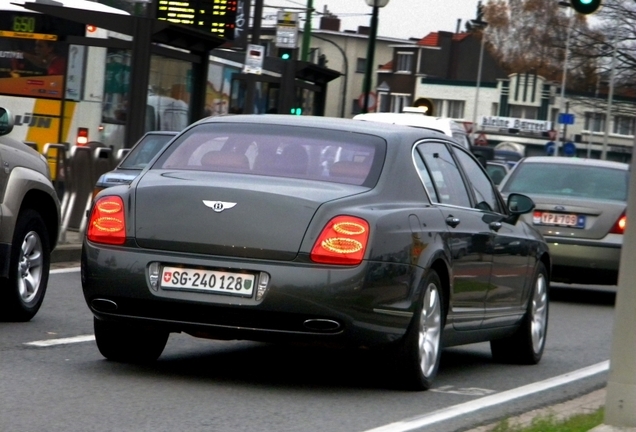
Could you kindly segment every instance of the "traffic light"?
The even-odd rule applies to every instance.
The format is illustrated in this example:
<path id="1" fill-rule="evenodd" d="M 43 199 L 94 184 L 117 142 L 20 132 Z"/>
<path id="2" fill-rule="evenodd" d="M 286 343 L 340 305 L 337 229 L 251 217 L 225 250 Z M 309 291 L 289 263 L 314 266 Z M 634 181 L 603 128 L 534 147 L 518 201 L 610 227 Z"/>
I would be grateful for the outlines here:
<path id="1" fill-rule="evenodd" d="M 291 108 L 290 113 L 290 114 L 294 115 L 298 115 L 298 116 L 302 115 L 302 108 L 298 107 L 294 108 Z"/>
<path id="2" fill-rule="evenodd" d="M 280 59 L 285 60 L 290 60 L 294 59 L 295 53 L 295 49 L 293 48 L 278 48 L 277 54 Z"/>
<path id="3" fill-rule="evenodd" d="M 591 14 L 595 12 L 600 8 L 601 4 L 601 0 L 571 0 L 570 3 L 573 9 L 577 12 L 581 14 Z"/>

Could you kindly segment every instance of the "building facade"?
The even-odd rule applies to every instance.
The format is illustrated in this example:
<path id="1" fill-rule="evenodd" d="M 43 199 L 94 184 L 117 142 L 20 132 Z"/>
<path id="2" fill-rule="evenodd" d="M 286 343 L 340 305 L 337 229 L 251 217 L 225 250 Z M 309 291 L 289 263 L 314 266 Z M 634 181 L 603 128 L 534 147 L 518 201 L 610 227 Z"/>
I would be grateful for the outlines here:
<path id="1" fill-rule="evenodd" d="M 385 112 L 400 112 L 404 107 L 421 98 L 429 99 L 434 106 L 432 115 L 462 120 L 478 145 L 483 142 L 493 147 L 503 143 L 519 143 L 527 155 L 540 155 L 551 154 L 555 151 L 568 156 L 600 158 L 627 162 L 631 159 L 636 121 L 636 98 L 614 97 L 611 106 L 611 114 L 607 115 L 607 91 L 601 91 L 596 94 L 573 94 L 566 92 L 561 99 L 560 83 L 552 82 L 532 73 L 506 75 L 487 50 L 483 51 L 481 74 L 478 85 L 481 43 L 478 35 L 467 33 L 434 32 L 412 45 L 393 45 L 393 59 L 378 70 L 379 110 Z"/>

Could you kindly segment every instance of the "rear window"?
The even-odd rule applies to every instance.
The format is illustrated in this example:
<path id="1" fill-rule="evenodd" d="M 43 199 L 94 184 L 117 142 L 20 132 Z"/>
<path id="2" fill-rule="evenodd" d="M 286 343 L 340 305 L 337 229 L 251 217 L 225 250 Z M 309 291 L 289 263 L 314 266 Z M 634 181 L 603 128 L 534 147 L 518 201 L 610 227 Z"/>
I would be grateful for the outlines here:
<path id="1" fill-rule="evenodd" d="M 376 183 L 386 150 L 386 142 L 377 136 L 324 129 L 274 125 L 263 125 L 239 123 L 208 123 L 198 125 L 189 130 L 173 142 L 152 168 L 157 169 L 195 170 L 259 175 L 323 181 L 359 185 L 370 185 Z"/>
<path id="2" fill-rule="evenodd" d="M 507 193 L 514 192 L 528 194 L 539 194 L 558 195 L 562 196 L 623 201 L 627 200 L 629 176 L 629 171 L 605 167 L 586 166 L 551 163 L 521 163 L 513 173 L 511 178 L 506 183 L 502 192 Z"/>
<path id="3" fill-rule="evenodd" d="M 174 135 L 158 134 L 145 135 L 142 140 L 135 146 L 121 163 L 120 168 L 135 169 L 143 169 L 170 139 L 174 138 Z"/>

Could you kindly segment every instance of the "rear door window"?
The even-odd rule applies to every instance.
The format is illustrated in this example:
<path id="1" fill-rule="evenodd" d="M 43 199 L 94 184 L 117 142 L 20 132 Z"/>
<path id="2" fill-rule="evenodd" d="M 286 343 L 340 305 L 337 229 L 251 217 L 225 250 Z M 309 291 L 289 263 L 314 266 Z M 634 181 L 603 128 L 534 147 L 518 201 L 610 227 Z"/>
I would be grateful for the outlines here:
<path id="1" fill-rule="evenodd" d="M 459 169 L 446 145 L 442 143 L 437 143 L 427 142 L 417 145 L 417 151 L 426 169 L 426 173 L 420 177 L 425 178 L 429 178 L 434 188 L 432 192 L 427 189 L 432 200 L 434 196 L 438 203 L 466 207 L 470 207 L 471 203 L 468 192 L 464 183 Z"/>

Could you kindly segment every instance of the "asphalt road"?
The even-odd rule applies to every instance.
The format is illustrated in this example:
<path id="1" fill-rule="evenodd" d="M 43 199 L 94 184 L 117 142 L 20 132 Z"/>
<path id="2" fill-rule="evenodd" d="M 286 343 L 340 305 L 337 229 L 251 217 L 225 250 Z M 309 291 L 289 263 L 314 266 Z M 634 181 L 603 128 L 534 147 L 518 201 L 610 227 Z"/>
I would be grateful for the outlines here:
<path id="1" fill-rule="evenodd" d="M 407 392 L 396 388 L 384 372 L 388 366 L 384 360 L 367 352 L 326 350 L 297 346 L 285 346 L 239 341 L 215 341 L 196 339 L 186 335 L 172 335 L 164 353 L 156 364 L 144 367 L 104 361 L 92 339 L 92 317 L 83 299 L 78 270 L 53 274 L 43 307 L 30 323 L 0 323 L 0 431 L 215 431 L 308 431 L 351 432 L 420 430 L 445 432 L 463 430 L 583 394 L 604 386 L 606 382 L 614 308 L 614 290 L 562 286 L 553 289 L 546 351 L 542 362 L 535 366 L 502 365 L 492 361 L 487 343 L 445 350 L 435 388 L 426 392 Z"/>

